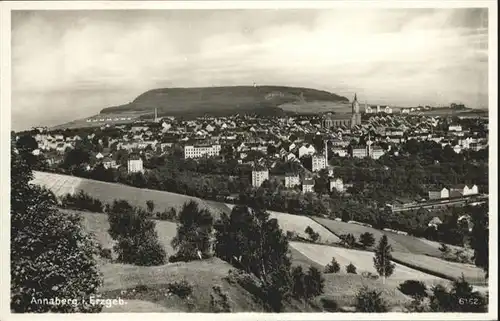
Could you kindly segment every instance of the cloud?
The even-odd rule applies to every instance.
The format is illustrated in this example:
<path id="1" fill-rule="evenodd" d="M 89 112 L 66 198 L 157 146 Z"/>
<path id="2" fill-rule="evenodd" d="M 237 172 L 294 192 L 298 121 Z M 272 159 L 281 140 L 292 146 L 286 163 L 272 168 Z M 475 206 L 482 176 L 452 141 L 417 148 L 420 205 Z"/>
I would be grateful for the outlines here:
<path id="1" fill-rule="evenodd" d="M 487 33 L 484 10 L 471 9 L 343 10 L 253 10 L 97 11 L 73 11 L 67 12 L 45 11 L 15 12 L 13 16 L 12 52 L 13 126 L 28 127 L 37 124 L 48 124 L 73 119 L 75 115 L 90 115 L 105 107 L 128 102 L 144 91 L 152 88 L 166 86 L 172 87 L 249 84 L 253 83 L 308 86 L 348 95 L 358 90 L 364 100 L 395 105 L 444 104 L 459 100 L 473 107 L 487 106 Z"/>

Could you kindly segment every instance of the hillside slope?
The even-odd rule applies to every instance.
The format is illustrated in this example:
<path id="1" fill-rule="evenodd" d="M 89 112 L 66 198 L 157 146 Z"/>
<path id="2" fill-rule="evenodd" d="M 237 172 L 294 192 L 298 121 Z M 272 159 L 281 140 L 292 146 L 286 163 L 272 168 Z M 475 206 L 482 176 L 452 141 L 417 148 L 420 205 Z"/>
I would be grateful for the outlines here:
<path id="1" fill-rule="evenodd" d="M 275 86 L 228 86 L 222 87 L 174 88 L 165 88 L 150 90 L 140 95 L 133 101 L 127 104 L 102 109 L 101 114 L 105 114 L 125 112 L 151 112 L 157 107 L 159 115 L 184 115 L 201 114 L 222 115 L 238 113 L 252 113 L 279 114 L 283 112 L 278 106 L 286 103 L 303 102 L 315 102 L 319 101 L 330 102 L 349 102 L 346 97 L 323 91 L 308 88 Z"/>

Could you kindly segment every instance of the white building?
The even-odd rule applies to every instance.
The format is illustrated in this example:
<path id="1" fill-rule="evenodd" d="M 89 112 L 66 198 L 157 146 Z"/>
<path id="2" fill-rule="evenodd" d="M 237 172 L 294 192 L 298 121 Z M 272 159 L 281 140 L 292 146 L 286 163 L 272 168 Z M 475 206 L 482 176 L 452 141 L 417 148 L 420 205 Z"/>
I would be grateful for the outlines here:
<path id="1" fill-rule="evenodd" d="M 368 114 L 374 113 L 374 109 L 372 107 L 368 106 L 366 106 L 365 109 L 365 113 Z"/>
<path id="2" fill-rule="evenodd" d="M 265 170 L 253 170 L 252 173 L 252 186 L 256 187 L 260 187 L 264 181 L 269 179 L 269 172 L 266 168 Z"/>
<path id="3" fill-rule="evenodd" d="M 305 179 L 302 185 L 302 189 L 303 193 L 314 192 L 314 180 L 312 179 Z"/>
<path id="4" fill-rule="evenodd" d="M 313 155 L 312 158 L 312 171 L 315 172 L 316 172 L 327 167 L 326 157 L 323 155 Z"/>
<path id="5" fill-rule="evenodd" d="M 387 114 L 392 114 L 393 111 L 391 107 L 387 106 L 384 108 L 384 112 Z"/>
<path id="6" fill-rule="evenodd" d="M 315 146 L 309 145 L 304 145 L 300 147 L 298 151 L 299 153 L 299 158 L 300 158 L 305 155 L 313 155 L 316 151 L 314 147 Z"/>
<path id="7" fill-rule="evenodd" d="M 448 127 L 448 131 L 454 131 L 461 132 L 462 130 L 462 126 L 460 125 L 451 125 Z"/>
<path id="8" fill-rule="evenodd" d="M 298 174 L 295 174 L 289 173 L 285 175 L 285 187 L 288 188 L 292 188 L 296 186 L 300 185 L 300 179 Z"/>
<path id="9" fill-rule="evenodd" d="M 344 187 L 343 180 L 340 178 L 331 178 L 329 184 L 330 182 L 330 191 L 334 191 L 332 190 L 334 189 L 341 193 L 344 192 Z"/>
<path id="10" fill-rule="evenodd" d="M 185 159 L 192 158 L 198 158 L 207 156 L 210 157 L 218 156 L 219 155 L 221 150 L 221 146 L 219 145 L 186 145 L 184 148 L 184 155 Z"/>
<path id="11" fill-rule="evenodd" d="M 139 157 L 132 157 L 128 160 L 127 164 L 127 168 L 129 174 L 130 173 L 144 172 L 143 163 L 142 159 Z"/>
<path id="12" fill-rule="evenodd" d="M 449 198 L 450 194 L 449 195 L 449 190 L 445 188 L 442 188 L 444 189 L 434 191 L 430 191 L 428 192 L 428 196 L 430 200 L 436 199 L 440 199 Z"/>

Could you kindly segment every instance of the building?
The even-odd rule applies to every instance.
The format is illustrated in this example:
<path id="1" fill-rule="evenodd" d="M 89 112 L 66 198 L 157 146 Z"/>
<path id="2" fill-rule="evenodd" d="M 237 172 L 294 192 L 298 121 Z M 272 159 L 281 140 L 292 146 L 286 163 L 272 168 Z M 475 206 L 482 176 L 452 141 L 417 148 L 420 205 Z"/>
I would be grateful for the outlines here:
<path id="1" fill-rule="evenodd" d="M 450 197 L 460 197 L 464 196 L 475 195 L 479 193 L 477 185 L 473 185 L 470 187 L 465 184 L 459 184 L 454 186 L 450 187 Z"/>
<path id="2" fill-rule="evenodd" d="M 438 217 L 435 217 L 431 219 L 431 220 L 428 224 L 429 227 L 432 227 L 436 229 L 438 228 L 438 226 L 442 224 L 442 220 Z"/>
<path id="3" fill-rule="evenodd" d="M 436 190 L 430 191 L 428 192 L 428 196 L 430 200 L 439 199 L 449 198 L 450 196 L 449 190 L 447 188 L 443 188 L 440 190 Z"/>
<path id="4" fill-rule="evenodd" d="M 351 128 L 358 125 L 361 125 L 361 119 L 360 108 L 359 103 L 357 99 L 357 94 L 355 94 L 354 99 L 352 103 L 352 109 L 351 122 L 350 126 Z"/>
<path id="5" fill-rule="evenodd" d="M 316 150 L 313 145 L 307 144 L 309 145 L 304 145 L 299 148 L 298 151 L 299 158 L 300 158 L 305 155 L 313 155 L 316 151 Z"/>
<path id="6" fill-rule="evenodd" d="M 368 151 L 366 147 L 355 147 L 353 148 L 352 149 L 352 154 L 351 154 L 353 158 L 364 158 L 368 156 L 367 150 Z"/>
<path id="7" fill-rule="evenodd" d="M 312 169 L 311 167 L 312 172 L 316 172 L 327 167 L 326 155 L 313 155 L 312 158 Z"/>
<path id="8" fill-rule="evenodd" d="M 330 187 L 330 191 L 333 191 L 334 189 L 338 192 L 340 193 L 344 192 L 344 187 L 343 180 L 340 178 L 331 178 L 329 182 Z"/>
<path id="9" fill-rule="evenodd" d="M 448 127 L 448 131 L 450 131 L 461 132 L 462 130 L 462 126 L 460 125 L 451 125 Z"/>
<path id="10" fill-rule="evenodd" d="M 382 148 L 378 146 L 374 146 L 373 148 L 370 148 L 368 153 L 370 158 L 374 159 L 378 159 L 384 155 L 385 153 L 385 152 Z"/>
<path id="11" fill-rule="evenodd" d="M 354 99 L 352 103 L 351 110 L 351 115 L 347 114 L 343 114 L 329 113 L 324 114 L 322 120 L 322 127 L 329 129 L 333 127 L 335 128 L 345 126 L 343 127 L 351 128 L 361 124 L 361 116 L 359 103 L 357 99 L 357 95 L 355 93 Z M 365 111 L 367 107 L 365 103 Z"/>
<path id="12" fill-rule="evenodd" d="M 131 173 L 144 172 L 143 163 L 143 161 L 140 157 L 136 155 L 132 155 L 129 159 L 127 163 L 127 167 L 128 173 Z"/>
<path id="13" fill-rule="evenodd" d="M 102 163 L 104 167 L 104 168 L 108 169 L 111 168 L 115 168 L 116 166 L 116 161 L 113 159 L 109 157 L 106 157 L 102 159 Z"/>
<path id="14" fill-rule="evenodd" d="M 392 114 L 393 111 L 391 107 L 387 106 L 384 108 L 384 112 L 387 114 Z"/>
<path id="15" fill-rule="evenodd" d="M 314 192 L 314 184 L 315 184 L 313 179 L 305 179 L 303 182 L 302 187 L 302 191 L 303 193 Z"/>
<path id="16" fill-rule="evenodd" d="M 184 148 L 184 155 L 185 159 L 191 158 L 212 157 L 220 155 L 221 147 L 220 145 L 186 145 Z"/>
<path id="17" fill-rule="evenodd" d="M 286 173 L 285 176 L 285 187 L 288 188 L 293 188 L 296 186 L 300 185 L 300 178 L 298 174 L 292 173 Z"/>
<path id="18" fill-rule="evenodd" d="M 371 114 L 375 112 L 373 108 L 370 106 L 365 106 L 365 113 L 367 114 Z"/>
<path id="19" fill-rule="evenodd" d="M 269 171 L 266 169 L 256 169 L 252 171 L 252 186 L 256 187 L 260 187 L 264 181 L 269 179 Z"/>

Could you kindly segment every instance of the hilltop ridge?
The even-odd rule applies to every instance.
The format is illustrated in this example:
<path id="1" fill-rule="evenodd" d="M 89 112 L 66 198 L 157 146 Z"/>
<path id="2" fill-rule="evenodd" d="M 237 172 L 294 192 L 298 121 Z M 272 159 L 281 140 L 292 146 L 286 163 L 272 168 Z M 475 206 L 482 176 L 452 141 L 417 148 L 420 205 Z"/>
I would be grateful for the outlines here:
<path id="1" fill-rule="evenodd" d="M 279 106 L 288 103 L 328 102 L 335 103 L 348 103 L 349 99 L 339 95 L 325 91 L 308 88 L 280 86 L 222 86 L 220 87 L 163 88 L 153 89 L 145 92 L 129 103 L 123 105 L 105 108 L 101 110 L 100 114 L 110 114 L 128 112 L 150 113 L 157 107 L 159 115 L 184 115 L 201 114 L 222 115 L 238 113 L 274 114 L 280 114 L 284 112 Z"/>

